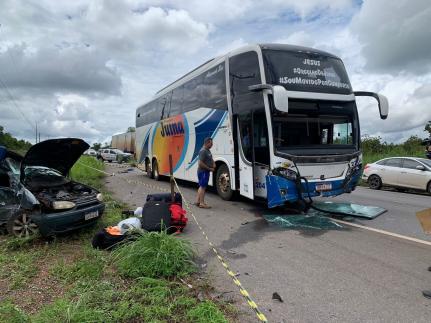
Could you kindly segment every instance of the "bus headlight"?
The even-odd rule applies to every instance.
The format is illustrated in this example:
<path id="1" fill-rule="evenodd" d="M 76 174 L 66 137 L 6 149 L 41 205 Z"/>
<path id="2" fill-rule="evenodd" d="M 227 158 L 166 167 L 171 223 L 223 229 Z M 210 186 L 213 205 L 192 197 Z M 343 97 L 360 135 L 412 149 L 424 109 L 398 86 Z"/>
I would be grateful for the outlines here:
<path id="1" fill-rule="evenodd" d="M 53 202 L 52 203 L 52 208 L 56 210 L 60 210 L 71 209 L 75 207 L 75 203 L 68 201 L 55 201 Z"/>
<path id="2" fill-rule="evenodd" d="M 103 202 L 103 197 L 102 193 L 98 193 L 96 196 L 96 199 L 101 202 Z"/>
<path id="3" fill-rule="evenodd" d="M 280 167 L 273 170 L 273 174 L 276 175 L 281 176 L 290 180 L 291 180 L 295 181 L 297 177 L 297 173 L 294 171 L 290 169 Z"/>

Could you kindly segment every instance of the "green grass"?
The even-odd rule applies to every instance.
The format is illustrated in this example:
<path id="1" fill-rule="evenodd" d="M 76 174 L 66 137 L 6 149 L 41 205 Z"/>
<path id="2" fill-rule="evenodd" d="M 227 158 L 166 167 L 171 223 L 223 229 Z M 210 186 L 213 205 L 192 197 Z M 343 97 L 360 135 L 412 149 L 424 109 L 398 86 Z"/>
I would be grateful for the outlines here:
<path id="1" fill-rule="evenodd" d="M 189 274 L 196 269 L 192 260 L 194 254 L 190 243 L 186 240 L 178 238 L 165 232 L 156 233 L 156 232 L 142 234 L 136 241 L 129 242 L 122 245 L 113 252 L 114 260 L 120 274 L 124 276 L 133 278 L 142 276 L 153 277 L 162 277 L 183 276 Z"/>
<path id="2" fill-rule="evenodd" d="M 35 250 L 35 248 L 31 248 L 28 250 L 24 250 L 9 252 L 4 246 L 1 251 L 0 260 L 0 279 L 6 280 L 8 289 L 13 290 L 18 289 L 25 286 L 27 282 L 33 278 L 37 274 L 38 270 L 35 264 L 36 261 L 41 254 L 40 250 Z"/>
<path id="3" fill-rule="evenodd" d="M 93 285 L 88 285 L 84 288 L 80 287 L 67 297 L 58 300 L 51 304 L 46 306 L 33 318 L 33 322 L 144 322 L 227 322 L 223 314 L 214 303 L 210 301 L 198 302 L 190 290 L 175 282 L 143 277 L 132 281 L 128 281 L 129 285 L 122 283 L 115 283 L 103 281 Z"/>
<path id="4" fill-rule="evenodd" d="M 21 310 L 10 301 L 6 300 L 7 301 L 0 302 L 0 322 L 17 323 L 25 323 L 30 322 L 30 320 L 28 316 Z"/>
<path id="5" fill-rule="evenodd" d="M 218 308 L 213 303 L 208 301 L 204 301 L 197 306 L 193 308 L 187 313 L 187 317 L 190 322 L 203 323 L 209 322 L 218 323 L 226 323 L 228 322 Z"/>
<path id="6" fill-rule="evenodd" d="M 93 187 L 99 190 L 102 188 L 102 184 L 101 180 L 105 175 L 102 173 L 88 167 L 91 167 L 101 171 L 105 170 L 104 169 L 104 164 L 100 161 L 93 157 L 89 156 L 82 156 L 78 161 L 72 168 L 70 173 L 70 177 L 74 180 L 88 185 Z"/>

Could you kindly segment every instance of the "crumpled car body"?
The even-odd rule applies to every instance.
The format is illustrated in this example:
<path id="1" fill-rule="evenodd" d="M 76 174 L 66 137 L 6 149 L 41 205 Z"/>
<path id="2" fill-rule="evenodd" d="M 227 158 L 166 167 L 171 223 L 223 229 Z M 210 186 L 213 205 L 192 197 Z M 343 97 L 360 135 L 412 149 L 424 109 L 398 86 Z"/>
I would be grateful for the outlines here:
<path id="1" fill-rule="evenodd" d="M 43 236 L 52 236 L 56 234 L 70 231 L 93 225 L 102 216 L 105 207 L 100 192 L 91 187 L 67 178 L 69 171 L 83 153 L 89 146 L 85 141 L 75 138 L 64 138 L 60 139 L 51 139 L 32 146 L 24 157 L 18 155 L 0 146 L 0 227 L 12 234 L 19 237 L 30 236 L 38 232 Z"/>

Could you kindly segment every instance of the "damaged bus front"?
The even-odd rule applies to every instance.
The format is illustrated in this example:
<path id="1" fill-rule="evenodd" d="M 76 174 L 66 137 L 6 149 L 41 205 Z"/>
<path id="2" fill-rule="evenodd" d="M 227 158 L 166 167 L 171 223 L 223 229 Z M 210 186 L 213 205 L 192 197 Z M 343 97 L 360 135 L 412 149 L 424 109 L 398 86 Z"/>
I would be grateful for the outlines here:
<path id="1" fill-rule="evenodd" d="M 324 52 L 307 49 L 286 50 L 282 47 L 262 46 L 262 54 L 266 83 L 250 86 L 249 90 L 267 94 L 267 114 L 268 134 L 272 158 L 270 170 L 265 177 L 268 206 L 273 207 L 286 203 L 317 196 L 333 196 L 353 191 L 361 178 L 362 168 L 362 156 L 360 148 L 360 129 L 355 96 L 370 96 L 376 98 L 380 111 L 380 118 L 386 119 L 388 112 L 388 103 L 384 96 L 369 92 L 353 92 L 343 64 L 339 58 Z"/>

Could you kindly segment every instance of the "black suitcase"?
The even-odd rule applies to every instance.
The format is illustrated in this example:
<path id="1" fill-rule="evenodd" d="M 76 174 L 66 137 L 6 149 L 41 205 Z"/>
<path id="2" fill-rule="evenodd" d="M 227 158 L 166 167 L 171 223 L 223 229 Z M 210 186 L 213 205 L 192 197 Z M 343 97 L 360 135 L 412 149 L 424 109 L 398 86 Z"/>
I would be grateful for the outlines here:
<path id="1" fill-rule="evenodd" d="M 142 228 L 147 231 L 159 231 L 167 229 L 171 226 L 171 214 L 169 209 L 170 203 L 163 201 L 158 201 L 148 200 L 143 207 Z"/>
<path id="2" fill-rule="evenodd" d="M 171 193 L 159 193 L 157 194 L 148 194 L 146 199 L 147 203 L 149 201 L 163 201 L 169 203 L 171 203 Z M 175 194 L 174 202 L 182 206 L 182 196 L 177 191 Z"/>

